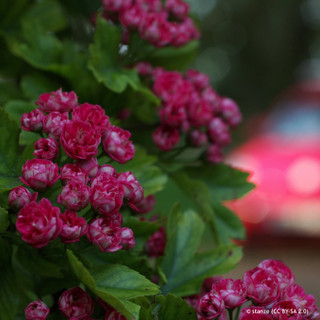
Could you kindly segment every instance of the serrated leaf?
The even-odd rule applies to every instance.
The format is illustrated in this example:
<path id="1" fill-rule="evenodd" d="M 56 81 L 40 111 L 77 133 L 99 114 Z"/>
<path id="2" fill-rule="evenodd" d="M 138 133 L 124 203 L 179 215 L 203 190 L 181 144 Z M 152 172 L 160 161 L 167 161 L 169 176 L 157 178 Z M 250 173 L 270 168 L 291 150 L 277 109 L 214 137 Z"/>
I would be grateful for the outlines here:
<path id="1" fill-rule="evenodd" d="M 234 245 L 222 246 L 204 253 L 196 254 L 194 257 L 192 262 L 187 265 L 169 282 L 162 287 L 163 292 L 171 292 L 177 295 L 184 296 L 195 294 L 200 290 L 203 280 L 209 277 L 226 273 L 234 268 L 238 263 L 242 257 L 242 252 L 241 248 Z"/>
<path id="2" fill-rule="evenodd" d="M 141 307 L 127 300 L 129 299 L 149 295 L 153 295 L 159 293 L 158 287 L 143 276 L 137 272 L 125 266 L 121 265 L 108 264 L 97 268 L 87 269 L 75 256 L 70 250 L 67 250 L 67 254 L 69 261 L 76 276 L 96 294 L 124 315 L 129 320 L 134 319 L 138 319 L 140 308 Z"/>
<path id="3" fill-rule="evenodd" d="M 215 213 L 215 219 L 217 227 L 219 231 L 219 237 L 221 238 L 221 242 L 226 243 L 230 243 L 230 239 L 245 239 L 246 234 L 244 226 L 239 218 L 231 211 L 219 203 L 214 203 L 213 206 Z"/>
<path id="4" fill-rule="evenodd" d="M 254 184 L 247 181 L 248 179 L 249 173 L 233 168 L 225 164 L 218 164 L 213 166 L 201 168 L 192 169 L 188 169 L 188 173 L 193 177 L 201 178 L 206 183 L 210 190 L 211 196 L 213 201 L 223 201 L 236 199 L 241 197 L 254 188 Z"/>
<path id="5" fill-rule="evenodd" d="M 177 210 L 173 210 L 171 213 L 172 219 L 177 223 L 174 226 L 170 221 L 167 230 L 168 236 L 165 253 L 162 264 L 162 270 L 166 277 L 167 281 L 163 288 L 164 292 L 171 292 L 175 285 L 176 279 L 179 275 L 192 261 L 199 246 L 204 228 L 204 225 L 201 219 L 195 212 L 190 210 L 185 212 L 182 214 Z M 169 230 L 172 226 L 175 230 Z"/>
<path id="6" fill-rule="evenodd" d="M 19 135 L 20 131 L 17 125 L 10 119 L 5 111 L 0 107 L 0 192 L 7 191 L 21 184 L 20 180 L 18 178 L 21 172 L 21 168 L 18 160 L 20 155 L 18 143 L 19 139 Z M 7 203 L 1 205 L 6 208 Z"/>
<path id="7" fill-rule="evenodd" d="M 154 312 L 155 320 L 176 320 L 180 319 L 187 320 L 196 320 L 198 319 L 195 311 L 193 307 L 191 306 L 185 301 L 179 297 L 175 296 L 171 294 L 164 296 L 156 296 L 156 303 L 160 305 L 156 312 Z"/>

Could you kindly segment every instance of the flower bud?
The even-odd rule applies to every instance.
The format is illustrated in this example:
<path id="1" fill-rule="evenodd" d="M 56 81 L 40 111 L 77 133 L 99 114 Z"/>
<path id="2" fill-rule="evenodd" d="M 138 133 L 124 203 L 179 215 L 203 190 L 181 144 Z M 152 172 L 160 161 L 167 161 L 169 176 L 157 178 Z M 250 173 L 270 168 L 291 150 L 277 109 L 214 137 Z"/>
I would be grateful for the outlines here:
<path id="1" fill-rule="evenodd" d="M 153 133 L 152 135 L 155 145 L 160 149 L 164 151 L 169 151 L 171 150 L 178 144 L 180 137 L 178 129 L 165 126 L 159 126 Z"/>
<path id="2" fill-rule="evenodd" d="M 91 158 L 93 159 L 85 160 L 77 160 L 76 165 L 80 167 L 85 170 L 88 174 L 90 178 L 94 178 L 97 174 L 99 170 L 99 167 L 97 158 Z"/>
<path id="3" fill-rule="evenodd" d="M 65 164 L 60 170 L 60 179 L 62 184 L 65 185 L 69 182 L 73 180 L 79 180 L 84 184 L 86 185 L 90 180 L 90 179 L 87 172 L 76 164 Z"/>
<path id="4" fill-rule="evenodd" d="M 39 299 L 39 300 L 31 302 L 25 309 L 25 316 L 26 320 L 45 320 L 49 314 L 50 310 L 44 302 Z"/>
<path id="5" fill-rule="evenodd" d="M 8 198 L 9 200 L 9 205 L 11 209 L 18 211 L 22 208 L 28 203 L 32 201 L 36 201 L 38 193 L 31 194 L 26 188 L 22 186 L 18 186 L 10 191 Z"/>
<path id="6" fill-rule="evenodd" d="M 129 249 L 134 247 L 136 243 L 135 240 L 133 232 L 130 228 L 129 228 L 126 227 L 121 229 L 121 245 L 124 249 L 129 250 Z"/>
<path id="7" fill-rule="evenodd" d="M 197 305 L 197 311 L 200 315 L 206 319 L 212 319 L 217 317 L 221 315 L 224 310 L 224 303 L 222 297 L 217 293 L 215 293 L 212 291 L 203 296 L 198 302 Z"/>
<path id="8" fill-rule="evenodd" d="M 41 131 L 43 127 L 43 123 L 42 123 L 44 116 L 43 112 L 41 110 L 37 109 L 35 109 L 28 113 L 24 113 L 21 117 L 20 122 L 21 120 L 21 127 L 23 130 L 35 132 Z"/>
<path id="9" fill-rule="evenodd" d="M 62 113 L 58 112 L 52 112 L 43 118 L 43 128 L 44 132 L 48 132 L 50 136 L 56 138 L 54 139 L 59 140 L 64 124 L 68 121 L 68 113 L 66 112 Z"/>

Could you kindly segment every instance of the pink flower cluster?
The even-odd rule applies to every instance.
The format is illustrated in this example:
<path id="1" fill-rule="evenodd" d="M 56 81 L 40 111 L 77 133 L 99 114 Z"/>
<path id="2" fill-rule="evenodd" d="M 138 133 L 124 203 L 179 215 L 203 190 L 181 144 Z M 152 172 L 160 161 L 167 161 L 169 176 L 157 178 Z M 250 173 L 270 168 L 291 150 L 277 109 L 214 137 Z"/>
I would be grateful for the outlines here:
<path id="1" fill-rule="evenodd" d="M 93 299 L 83 290 L 79 287 L 75 287 L 70 289 L 63 292 L 59 298 L 58 305 L 62 315 L 68 319 L 73 320 L 93 320 L 91 317 L 94 311 L 95 304 Z M 46 320 L 50 312 L 50 310 L 45 303 L 40 300 L 30 303 L 25 309 L 25 314 L 26 320 Z M 127 320 L 124 316 L 105 302 L 98 297 L 98 303 L 102 306 L 105 311 L 105 320 Z"/>
<path id="2" fill-rule="evenodd" d="M 65 243 L 78 242 L 82 236 L 86 235 L 89 241 L 105 252 L 112 252 L 122 249 L 129 249 L 135 246 L 135 240 L 132 230 L 126 227 L 122 227 L 123 219 L 119 211 L 125 203 L 135 211 L 148 211 L 153 201 L 150 197 L 144 198 L 143 188 L 134 175 L 130 172 L 117 173 L 114 167 L 108 164 L 99 165 L 96 156 L 101 139 L 105 151 L 112 159 L 123 164 L 134 157 L 134 147 L 130 138 L 130 132 L 110 124 L 108 117 L 100 106 L 86 103 L 81 105 L 77 104 L 77 97 L 74 92 L 62 92 L 60 88 L 58 91 L 41 95 L 36 103 L 40 108 L 22 116 L 21 121 L 24 130 L 43 130 L 48 134 L 48 138 L 40 138 L 35 144 L 35 159 L 27 160 L 22 169 L 21 181 L 28 187 L 38 192 L 31 193 L 27 188 L 20 186 L 13 189 L 9 194 L 9 204 L 12 209 L 18 212 L 16 227 L 24 241 L 37 249 L 47 245 L 51 241 L 58 237 Z M 54 207 L 48 199 L 43 198 L 37 203 L 38 193 L 44 192 L 60 179 L 63 188 L 57 198 L 57 202 L 63 206 L 65 210 L 62 214 L 59 207 Z M 54 161 L 59 151 L 60 145 L 70 158 L 70 162 L 59 167 Z M 98 216 L 88 222 L 76 213 L 90 206 Z M 68 121 L 68 117 L 72 110 L 72 119 Z M 43 111 L 49 114 L 44 115 Z"/>
<path id="3" fill-rule="evenodd" d="M 131 31 L 138 31 L 141 37 L 157 47 L 162 47 L 167 45 L 171 45 L 177 47 L 182 46 L 195 39 L 199 38 L 200 34 L 189 15 L 189 8 L 188 4 L 181 0 L 167 0 L 164 5 L 162 0 L 101 0 L 105 11 L 104 17 L 114 22 L 119 21 L 124 28 L 123 40 L 126 41 Z"/>
<path id="4" fill-rule="evenodd" d="M 251 320 L 255 319 L 272 320 L 295 320 L 320 319 L 320 314 L 316 305 L 316 301 L 312 295 L 307 295 L 302 287 L 296 284 L 294 276 L 290 269 L 283 262 L 275 260 L 264 260 L 255 268 L 246 272 L 243 277 L 243 280 L 221 279 L 213 283 L 211 289 L 203 291 L 200 296 L 187 297 L 186 300 L 197 310 L 199 320 L 212 319 L 219 317 L 225 317 L 225 310 L 243 307 L 238 320 Z M 247 301 L 252 303 L 245 306 L 242 305 Z"/>
<path id="5" fill-rule="evenodd" d="M 153 83 L 153 91 L 156 96 L 160 98 L 162 103 L 159 113 L 161 124 L 153 133 L 153 140 L 158 148 L 165 151 L 170 151 L 178 144 L 182 135 L 187 134 L 188 141 L 193 147 L 206 149 L 206 159 L 210 162 L 216 163 L 222 161 L 222 155 L 221 148 L 227 145 L 231 142 L 230 129 L 236 126 L 241 122 L 242 116 L 236 103 L 229 98 L 219 96 L 211 87 L 207 76 L 194 70 L 189 70 L 184 77 L 181 73 L 174 71 L 167 71 L 161 68 L 153 68 L 149 63 L 138 63 L 137 68 L 138 72 Z"/>

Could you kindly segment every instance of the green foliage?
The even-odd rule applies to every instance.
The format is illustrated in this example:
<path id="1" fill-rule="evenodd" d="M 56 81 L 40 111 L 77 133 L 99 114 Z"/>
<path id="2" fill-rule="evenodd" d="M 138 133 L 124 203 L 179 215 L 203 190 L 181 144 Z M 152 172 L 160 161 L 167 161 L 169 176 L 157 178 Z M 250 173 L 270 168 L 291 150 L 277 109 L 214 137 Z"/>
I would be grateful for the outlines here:
<path id="1" fill-rule="evenodd" d="M 18 144 L 20 131 L 17 125 L 9 118 L 7 113 L 0 107 L 0 193 L 6 191 L 10 190 L 15 187 L 21 184 L 20 180 L 18 178 L 21 172 L 20 173 L 21 168 L 17 159 L 19 159 L 19 146 Z M 7 207 L 7 203 L 0 204 L 4 207 Z"/>
<path id="2" fill-rule="evenodd" d="M 8 213 L 6 210 L 0 207 L 0 233 L 3 232 L 5 232 L 8 226 L 9 226 Z"/>
<path id="3" fill-rule="evenodd" d="M 143 296 L 154 295 L 160 292 L 159 291 L 158 287 L 136 271 L 132 270 L 127 267 L 122 265 L 110 264 L 91 269 L 87 269 L 74 255 L 69 249 L 67 253 L 70 264 L 75 274 L 88 288 L 105 301 L 122 313 L 128 319 L 138 318 L 139 310 L 141 307 L 127 300 Z"/>

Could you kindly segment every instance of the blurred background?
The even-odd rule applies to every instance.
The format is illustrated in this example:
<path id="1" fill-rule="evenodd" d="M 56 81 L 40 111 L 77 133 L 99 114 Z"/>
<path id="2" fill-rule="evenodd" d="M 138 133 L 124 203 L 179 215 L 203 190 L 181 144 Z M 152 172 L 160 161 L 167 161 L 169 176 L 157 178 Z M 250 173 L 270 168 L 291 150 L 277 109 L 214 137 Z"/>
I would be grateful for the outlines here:
<path id="1" fill-rule="evenodd" d="M 233 146 L 228 152 L 227 161 L 233 165 L 251 172 L 250 180 L 257 184 L 257 189 L 243 199 L 226 205 L 235 211 L 246 225 L 248 238 L 244 243 L 244 257 L 240 265 L 229 275 L 233 277 L 241 277 L 244 271 L 255 266 L 263 259 L 279 259 L 285 262 L 296 275 L 296 281 L 305 288 L 306 292 L 312 294 L 320 301 L 320 258 L 318 253 L 320 246 L 320 0 L 269 0 L 261 1 L 241 0 L 189 0 L 194 14 L 199 23 L 203 33 L 199 57 L 193 67 L 210 75 L 214 88 L 222 95 L 229 96 L 238 102 L 244 116 L 243 126 L 233 134 Z"/>

